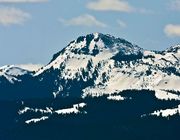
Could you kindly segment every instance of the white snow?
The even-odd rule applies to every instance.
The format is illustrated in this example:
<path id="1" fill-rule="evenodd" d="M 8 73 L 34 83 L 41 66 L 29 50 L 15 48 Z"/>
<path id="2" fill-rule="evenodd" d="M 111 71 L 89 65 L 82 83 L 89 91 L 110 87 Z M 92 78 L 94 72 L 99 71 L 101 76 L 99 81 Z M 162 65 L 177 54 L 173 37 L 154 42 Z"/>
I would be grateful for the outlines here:
<path id="1" fill-rule="evenodd" d="M 23 69 L 30 71 L 36 71 L 45 65 L 39 64 L 17 64 L 16 66 Z"/>
<path id="2" fill-rule="evenodd" d="M 27 124 L 34 123 L 40 122 L 38 121 L 43 121 L 49 118 L 49 117 L 50 116 L 54 113 L 61 115 L 66 115 L 74 113 L 73 114 L 83 113 L 87 113 L 88 112 L 84 111 L 82 113 L 80 109 L 84 108 L 86 105 L 86 103 L 80 103 L 78 104 L 74 104 L 72 108 L 69 108 L 57 110 L 52 110 L 54 109 L 50 107 L 46 107 L 46 109 L 41 109 L 35 108 L 35 109 L 28 107 L 24 107 L 24 109 L 18 111 L 18 114 L 21 115 L 22 115 L 29 112 L 40 113 L 42 114 L 40 115 L 47 115 L 49 116 L 46 116 L 39 118 L 33 118 L 24 122 Z"/>
<path id="3" fill-rule="evenodd" d="M 18 111 L 19 116 L 20 115 L 25 113 L 30 110 L 32 110 L 28 107 L 26 107 L 23 109 Z"/>
<path id="4" fill-rule="evenodd" d="M 155 95 L 157 99 L 164 100 L 180 100 L 180 96 L 175 94 L 170 93 L 166 91 L 159 90 L 155 90 Z"/>
<path id="5" fill-rule="evenodd" d="M 1 67 L 0 68 L 0 76 L 4 76 L 9 82 L 13 84 L 15 80 L 16 81 L 21 81 L 16 77 L 24 75 L 29 73 L 30 75 L 30 71 L 24 69 L 15 65 L 6 65 Z"/>
<path id="6" fill-rule="evenodd" d="M 81 113 L 79 109 L 84 107 L 87 105 L 85 103 L 82 103 L 78 104 L 73 105 L 73 107 L 71 108 L 62 109 L 55 111 L 55 113 L 63 115 L 68 114 L 76 114 Z"/>
<path id="7" fill-rule="evenodd" d="M 47 109 L 41 109 L 35 108 L 35 109 L 27 107 L 24 107 L 24 109 L 18 111 L 18 114 L 21 115 L 27 112 L 36 112 L 37 113 L 38 112 L 43 113 L 47 113 L 52 114 L 53 113 L 53 109 L 48 107 L 45 108 Z"/>
<path id="8" fill-rule="evenodd" d="M 106 98 L 109 100 L 121 101 L 125 100 L 125 98 L 119 95 L 111 95 Z"/>
<path id="9" fill-rule="evenodd" d="M 180 115 L 180 104 L 177 108 L 169 109 L 155 111 L 149 115 L 158 116 L 167 117 L 172 116 L 177 114 Z"/>
<path id="10" fill-rule="evenodd" d="M 76 105 L 77 107 L 82 108 L 86 106 L 86 103 L 78 103 L 80 104 Z"/>
<path id="11" fill-rule="evenodd" d="M 18 67 L 14 65 L 5 65 L 7 66 L 0 67 L 0 75 L 4 75 L 4 74 L 8 75 L 13 76 L 23 75 L 27 73 L 27 71 Z"/>
<path id="12" fill-rule="evenodd" d="M 35 118 L 25 121 L 26 124 L 35 123 L 46 120 L 50 117 L 47 116 L 44 116 L 40 118 Z"/>

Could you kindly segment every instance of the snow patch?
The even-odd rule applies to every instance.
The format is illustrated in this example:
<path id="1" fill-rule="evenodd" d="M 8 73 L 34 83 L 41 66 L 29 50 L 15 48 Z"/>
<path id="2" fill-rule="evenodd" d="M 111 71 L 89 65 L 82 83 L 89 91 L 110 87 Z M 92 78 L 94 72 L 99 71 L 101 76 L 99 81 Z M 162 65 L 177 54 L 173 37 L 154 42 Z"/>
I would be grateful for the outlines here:
<path id="1" fill-rule="evenodd" d="M 175 115 L 178 115 L 176 114 L 180 115 L 180 105 L 176 108 L 172 109 L 168 109 L 155 111 L 149 115 L 157 116 L 168 117 Z"/>
<path id="2" fill-rule="evenodd" d="M 44 113 L 48 113 L 52 114 L 53 113 L 53 109 L 48 107 L 45 108 L 47 109 L 39 109 L 35 108 L 35 109 L 27 107 L 26 107 L 23 109 L 18 111 L 18 114 L 21 115 L 27 112 L 33 112 L 38 113 L 36 112 Z"/>
<path id="3" fill-rule="evenodd" d="M 180 96 L 175 94 L 170 93 L 166 91 L 159 90 L 155 90 L 155 95 L 157 99 L 164 100 L 180 100 Z"/>
<path id="4" fill-rule="evenodd" d="M 26 124 L 35 123 L 46 120 L 50 117 L 44 116 L 40 118 L 35 118 L 25 121 Z"/>
<path id="5" fill-rule="evenodd" d="M 106 98 L 109 100 L 121 101 L 125 100 L 125 98 L 119 95 L 111 95 Z"/>
<path id="6" fill-rule="evenodd" d="M 78 104 L 73 105 L 73 107 L 71 108 L 62 109 L 55 111 L 55 113 L 63 115 L 68 114 L 76 114 L 81 113 L 80 110 L 82 108 L 86 106 L 86 104 L 85 103 L 82 103 Z"/>

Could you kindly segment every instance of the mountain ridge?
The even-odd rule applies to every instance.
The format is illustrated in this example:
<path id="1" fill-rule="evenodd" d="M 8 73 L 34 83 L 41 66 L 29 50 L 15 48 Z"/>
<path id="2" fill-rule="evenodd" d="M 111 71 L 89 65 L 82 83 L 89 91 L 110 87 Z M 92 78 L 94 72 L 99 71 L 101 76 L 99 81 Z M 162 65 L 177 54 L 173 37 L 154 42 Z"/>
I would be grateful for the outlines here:
<path id="1" fill-rule="evenodd" d="M 179 45 L 173 46 L 163 51 L 151 51 L 143 49 L 123 39 L 116 38 L 110 35 L 96 34 L 90 34 L 73 41 L 66 47 L 59 52 L 55 54 L 48 64 L 35 71 L 28 71 L 15 65 L 7 66 L 0 68 L 0 109 L 2 113 L 0 117 L 1 124 L 0 128 L 8 139 L 26 139 L 30 132 L 37 132 L 37 136 L 48 134 L 44 139 L 55 136 L 55 140 L 61 134 L 65 134 L 69 135 L 69 128 L 76 134 L 88 128 L 87 134 L 92 131 L 92 124 L 94 124 L 94 129 L 99 128 L 97 132 L 102 131 L 103 136 L 104 132 L 102 124 L 106 124 L 105 130 L 112 131 L 111 136 L 122 131 L 124 135 L 124 121 L 127 128 L 128 128 L 141 135 L 143 130 L 146 138 L 150 131 L 146 129 L 153 124 L 154 128 L 149 130 L 154 130 L 156 136 L 158 127 L 162 132 L 161 139 L 165 131 L 171 132 L 174 137 L 174 131 L 179 129 L 179 125 L 175 126 L 175 130 L 167 129 L 167 119 L 170 126 L 176 124 L 179 119 L 180 113 L 180 57 Z M 159 126 L 162 126 L 162 120 L 165 127 L 160 129 Z M 59 131 L 64 129 L 66 127 L 67 131 Z M 62 138 L 67 139 L 67 135 Z M 149 122 L 148 126 L 145 122 Z M 114 127 L 117 124 L 118 128 Z M 137 132 L 134 131 L 139 128 Z M 135 127 L 134 122 L 137 124 Z"/>
<path id="2" fill-rule="evenodd" d="M 90 96 L 100 96 L 106 94 L 114 94 L 121 91 L 126 90 L 140 90 L 144 89 L 153 90 L 157 91 L 158 95 L 163 93 L 166 94 L 167 93 L 163 91 L 171 90 L 179 91 L 180 89 L 178 83 L 180 80 L 180 45 L 173 46 L 163 51 L 151 51 L 145 50 L 136 45 L 129 42 L 124 39 L 115 37 L 110 35 L 106 35 L 99 33 L 96 33 L 78 37 L 76 40 L 71 41 L 67 46 L 53 56 L 49 63 L 38 70 L 29 78 L 20 76 L 19 83 L 23 83 L 25 85 L 30 82 L 31 83 L 36 83 L 42 86 L 36 86 L 35 90 L 37 89 L 41 91 L 39 87 L 44 88 L 42 91 L 45 91 L 48 89 L 44 86 L 50 87 L 48 90 L 51 93 L 47 93 L 51 96 L 57 97 L 58 96 L 79 96 L 83 97 Z M 73 93 L 75 91 L 78 95 Z M 174 98 L 177 99 L 178 97 Z"/>
<path id="3" fill-rule="evenodd" d="M 116 87 L 123 90 L 130 89 L 149 89 L 154 90 L 159 83 L 161 88 L 164 88 L 169 85 L 161 85 L 162 83 L 159 81 L 163 81 L 167 84 L 166 81 L 171 81 L 170 78 L 179 80 L 179 46 L 171 47 L 165 51 L 157 52 L 145 50 L 123 39 L 112 37 L 114 36 L 100 34 L 96 33 L 97 34 L 88 34 L 90 35 L 80 37 L 76 40 L 72 41 L 69 45 L 56 55 L 49 64 L 35 74 L 36 76 L 42 73 L 48 69 L 54 69 L 65 68 L 64 72 L 61 76 L 65 78 L 65 80 L 73 79 L 77 79 L 77 75 L 79 75 L 79 80 L 82 79 L 82 81 L 87 82 L 89 79 L 92 83 L 92 76 L 98 78 L 93 81 L 95 84 L 83 89 L 83 92 L 89 92 L 93 91 L 94 95 L 99 92 L 101 93 L 106 92 L 111 93 L 111 91 L 97 91 L 100 89 L 105 87 L 104 83 L 111 79 L 109 75 L 112 73 L 112 67 L 116 69 L 119 67 L 114 67 L 115 64 L 120 66 L 119 73 L 123 74 L 118 78 L 124 80 L 118 84 L 121 85 L 128 83 L 124 86 L 116 86 Z M 98 44 L 98 52 L 95 56 L 91 54 L 92 50 L 97 46 Z M 91 48 L 90 54 L 88 50 L 85 52 L 81 52 L 81 49 L 85 47 Z M 141 82 L 139 84 L 140 79 L 136 78 L 128 78 L 136 75 L 142 77 Z M 101 70 L 104 68 L 97 68 L 99 64 L 105 66 L 105 68 L 110 70 Z M 157 76 L 151 77 L 152 71 L 160 74 L 154 74 Z M 100 77 L 96 77 L 97 71 L 97 70 L 105 72 L 99 72 Z M 135 80 L 135 84 L 129 84 L 130 80 Z M 171 89 L 179 90 L 179 86 L 175 86 Z M 111 78 L 118 75 L 117 71 L 115 75 L 111 75 Z M 86 75 L 83 77 L 82 71 L 85 71 Z M 164 74 L 167 79 L 165 80 L 162 78 Z M 113 93 L 119 90 L 117 89 L 113 89 Z M 114 81 L 106 83 L 111 85 Z M 106 38 L 104 43 L 101 38 Z M 86 66 L 88 69 L 83 70 Z M 170 87 L 174 84 L 170 84 L 169 87 Z M 162 80 L 155 80 L 159 78 Z M 68 57 L 64 56 L 65 53 Z M 173 51 L 174 48 L 177 51 Z M 73 65 L 77 63 L 79 65 Z M 170 74 L 173 76 L 167 76 Z M 154 81 L 157 81 L 155 85 Z M 60 87 L 64 87 L 61 84 Z M 59 93 L 59 90 L 55 91 Z M 95 42 L 98 40 L 100 42 Z M 79 54 L 78 51 L 82 53 Z M 124 67 L 124 70 L 121 69 Z M 107 68 L 110 66 L 111 68 Z M 104 75 L 104 79 L 102 78 Z M 126 75 L 126 77 L 123 76 Z M 101 86 L 98 85 L 101 84 Z"/>

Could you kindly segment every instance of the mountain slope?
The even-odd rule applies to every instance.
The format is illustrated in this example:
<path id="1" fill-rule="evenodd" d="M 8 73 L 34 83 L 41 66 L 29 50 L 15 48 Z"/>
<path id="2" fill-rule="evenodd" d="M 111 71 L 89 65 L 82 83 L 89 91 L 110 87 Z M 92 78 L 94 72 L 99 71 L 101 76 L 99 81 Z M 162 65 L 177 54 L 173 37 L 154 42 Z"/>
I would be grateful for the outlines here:
<path id="1" fill-rule="evenodd" d="M 0 67 L 0 78 L 6 80 L 4 81 L 9 82 L 13 84 L 14 82 L 18 82 L 22 81 L 17 77 L 20 77 L 24 75 L 32 75 L 34 74 L 30 71 L 24 69 L 20 67 L 13 65 L 5 65 L 7 66 Z"/>
<path id="2" fill-rule="evenodd" d="M 0 69 L 0 139 L 16 140 L 27 139 L 77 139 L 109 139 L 119 139 L 119 137 L 123 139 L 151 139 L 176 139 L 179 135 L 179 127 L 178 122 L 180 118 L 180 85 L 180 45 L 173 46 L 163 51 L 153 51 L 145 50 L 123 39 L 114 37 L 110 35 L 96 33 L 80 37 L 73 41 L 61 51 L 55 54 L 50 62 L 36 71 L 27 70 L 24 66 L 5 66 Z"/>
<path id="3" fill-rule="evenodd" d="M 100 96 L 104 94 L 112 94 L 117 93 L 124 90 L 131 89 L 136 89 L 140 90 L 145 89 L 154 90 L 157 92 L 157 96 L 163 92 L 166 94 L 165 90 L 172 90 L 179 91 L 180 89 L 179 85 L 180 81 L 180 46 L 178 45 L 161 52 L 144 50 L 136 45 L 133 44 L 125 40 L 120 38 L 116 38 L 110 35 L 105 35 L 98 33 L 80 37 L 76 40 L 72 41 L 68 46 L 54 56 L 50 63 L 35 73 L 34 77 L 41 77 L 41 80 L 44 80 L 47 75 L 54 75 L 54 89 L 53 93 L 55 96 L 59 93 L 62 96 L 73 96 L 77 93 L 82 93 L 78 96 L 84 97 L 89 96 Z"/>
<path id="4" fill-rule="evenodd" d="M 175 99 L 179 101 L 180 97 L 171 93 L 170 91 L 179 92 L 180 90 L 179 84 L 180 82 L 180 45 L 173 46 L 163 51 L 151 51 L 145 50 L 121 38 L 117 38 L 110 35 L 106 35 L 99 33 L 94 33 L 79 37 L 70 43 L 69 45 L 53 56 L 52 60 L 45 66 L 35 72 L 31 72 L 15 66 L 12 66 L 1 68 L 1 84 L 0 89 L 6 96 L 6 98 L 10 98 L 15 93 L 19 93 L 18 98 L 27 98 L 38 97 L 42 98 L 47 97 L 68 97 L 66 96 L 75 97 L 83 97 L 92 96 L 113 95 L 125 90 L 151 90 L 156 92 L 156 97 L 159 99 Z M 6 84 L 8 80 L 10 83 Z"/>

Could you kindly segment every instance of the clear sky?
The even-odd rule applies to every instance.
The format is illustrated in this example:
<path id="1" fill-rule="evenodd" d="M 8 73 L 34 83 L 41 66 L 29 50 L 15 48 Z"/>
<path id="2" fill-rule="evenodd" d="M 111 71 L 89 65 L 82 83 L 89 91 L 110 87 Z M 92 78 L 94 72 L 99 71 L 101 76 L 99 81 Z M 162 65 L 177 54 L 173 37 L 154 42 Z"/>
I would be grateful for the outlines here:
<path id="1" fill-rule="evenodd" d="M 138 45 L 143 48 L 153 50 L 162 50 L 173 45 L 180 43 L 180 0 L 105 0 L 0 0 L 0 66 L 7 64 L 11 64 L 40 63 L 45 64 L 49 62 L 53 54 L 59 51 L 64 47 L 72 40 L 76 39 L 79 35 L 85 35 L 89 33 L 98 32 L 111 34 L 117 37 L 125 38 L 129 41 Z"/>

